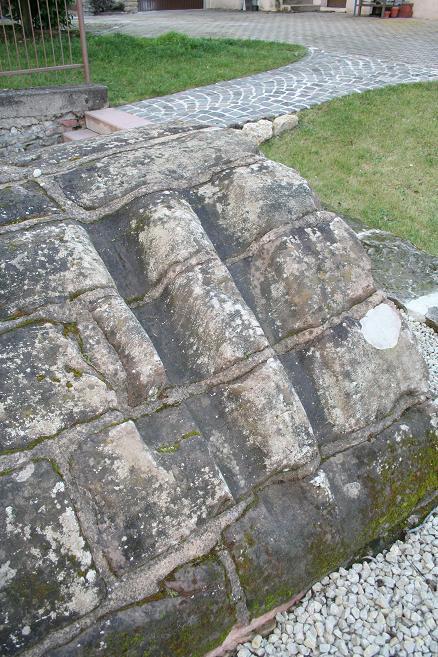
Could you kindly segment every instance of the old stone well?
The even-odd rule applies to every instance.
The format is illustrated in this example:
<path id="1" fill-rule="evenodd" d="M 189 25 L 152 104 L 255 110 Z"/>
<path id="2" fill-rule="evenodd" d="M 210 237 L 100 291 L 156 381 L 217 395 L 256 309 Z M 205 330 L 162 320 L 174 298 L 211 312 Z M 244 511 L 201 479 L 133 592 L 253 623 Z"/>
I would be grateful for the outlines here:
<path id="1" fill-rule="evenodd" d="M 368 258 L 351 229 L 338 217 L 321 209 L 307 182 L 294 171 L 266 159 L 238 131 L 176 126 L 163 129 L 145 128 L 24 155 L 0 168 L 1 419 L 0 602 L 1 654 L 34 657 L 198 657 L 223 654 L 252 621 L 262 618 L 259 625 L 326 573 L 360 555 L 379 540 L 398 531 L 409 516 L 423 517 L 432 502 L 436 481 L 436 409 L 428 399 L 426 369 L 411 332 L 393 304 L 375 287 Z"/>

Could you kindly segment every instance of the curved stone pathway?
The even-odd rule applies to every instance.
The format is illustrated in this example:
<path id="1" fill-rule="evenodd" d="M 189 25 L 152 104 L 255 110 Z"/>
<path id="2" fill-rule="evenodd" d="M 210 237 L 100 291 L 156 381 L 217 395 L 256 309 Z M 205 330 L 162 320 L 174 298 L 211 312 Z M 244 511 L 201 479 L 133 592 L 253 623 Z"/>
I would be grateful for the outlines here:
<path id="1" fill-rule="evenodd" d="M 143 100 L 119 108 L 155 123 L 163 123 L 182 120 L 197 124 L 207 124 L 222 127 L 240 125 L 247 122 L 301 110 L 344 95 L 396 84 L 438 80 L 438 64 L 428 66 L 360 56 L 330 53 L 311 47 L 309 55 L 298 62 L 270 71 L 251 76 L 193 89 L 166 96 Z"/>

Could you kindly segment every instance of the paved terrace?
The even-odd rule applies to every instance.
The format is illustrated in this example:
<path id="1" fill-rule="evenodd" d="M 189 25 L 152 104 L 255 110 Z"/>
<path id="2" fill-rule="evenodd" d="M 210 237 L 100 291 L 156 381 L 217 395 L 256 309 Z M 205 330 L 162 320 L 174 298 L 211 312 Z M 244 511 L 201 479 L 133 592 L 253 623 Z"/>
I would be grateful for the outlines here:
<path id="1" fill-rule="evenodd" d="M 240 124 L 247 121 L 299 110 L 341 96 L 387 85 L 438 79 L 438 22 L 412 19 L 383 20 L 363 17 L 359 18 L 337 13 L 270 14 L 265 13 L 208 11 L 199 10 L 148 12 L 131 15 L 112 15 L 87 18 L 88 29 L 99 32 L 120 32 L 141 36 L 155 36 L 173 30 L 196 36 L 212 36 L 272 40 L 303 44 L 310 48 L 309 56 L 298 62 L 275 70 L 248 77 L 190 90 L 164 97 L 140 101 L 120 108 L 157 123 L 179 119 L 222 126 Z"/>

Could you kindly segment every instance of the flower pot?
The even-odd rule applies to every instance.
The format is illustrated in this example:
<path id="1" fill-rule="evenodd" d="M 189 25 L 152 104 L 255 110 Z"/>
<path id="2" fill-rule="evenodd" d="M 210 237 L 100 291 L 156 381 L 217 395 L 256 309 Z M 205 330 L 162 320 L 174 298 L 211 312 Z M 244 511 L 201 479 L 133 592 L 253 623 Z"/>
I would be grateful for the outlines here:
<path id="1" fill-rule="evenodd" d="M 383 17 L 386 18 L 384 19 L 390 18 L 391 12 L 390 10 L 385 10 L 384 13 Z"/>
<path id="2" fill-rule="evenodd" d="M 411 4 L 402 4 L 399 9 L 399 13 L 398 17 L 403 18 L 408 18 L 412 17 L 413 11 L 413 5 Z"/>
<path id="3" fill-rule="evenodd" d="M 399 6 L 393 6 L 391 9 L 390 16 L 391 18 L 395 18 L 398 17 L 400 8 Z"/>

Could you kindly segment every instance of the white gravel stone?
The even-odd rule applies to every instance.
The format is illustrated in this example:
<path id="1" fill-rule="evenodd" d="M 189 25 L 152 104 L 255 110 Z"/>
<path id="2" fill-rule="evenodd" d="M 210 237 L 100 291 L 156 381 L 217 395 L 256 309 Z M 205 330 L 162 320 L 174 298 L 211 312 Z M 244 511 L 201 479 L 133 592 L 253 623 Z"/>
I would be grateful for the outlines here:
<path id="1" fill-rule="evenodd" d="M 275 657 L 289 657 L 293 655 L 316 657 L 330 655 L 350 657 L 430 657 L 438 655 L 438 597 L 436 591 L 438 567 L 438 509 L 426 519 L 423 525 L 407 533 L 405 541 L 398 541 L 387 551 L 359 564 L 355 564 L 348 570 L 341 568 L 313 586 L 300 605 L 294 607 L 277 620 L 276 631 L 266 638 L 255 637 L 252 643 L 239 646 L 237 657 L 251 657 L 256 654 L 254 642 L 266 648 L 266 654 Z"/>

